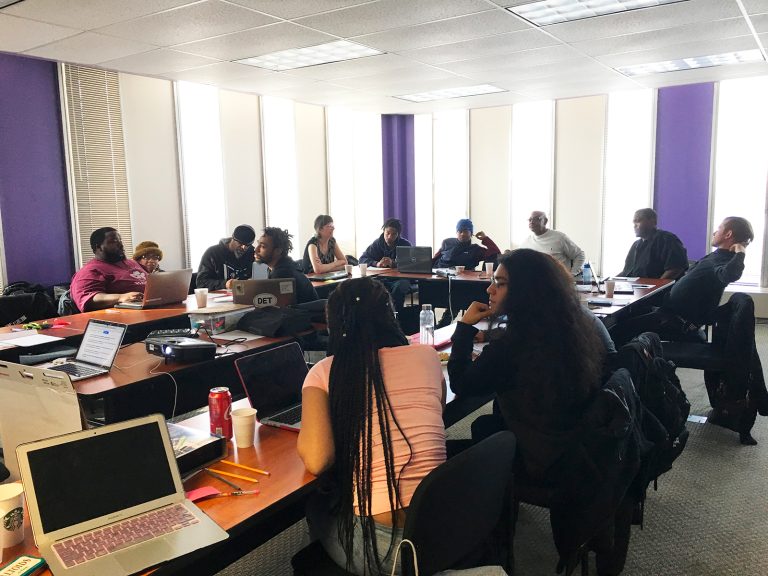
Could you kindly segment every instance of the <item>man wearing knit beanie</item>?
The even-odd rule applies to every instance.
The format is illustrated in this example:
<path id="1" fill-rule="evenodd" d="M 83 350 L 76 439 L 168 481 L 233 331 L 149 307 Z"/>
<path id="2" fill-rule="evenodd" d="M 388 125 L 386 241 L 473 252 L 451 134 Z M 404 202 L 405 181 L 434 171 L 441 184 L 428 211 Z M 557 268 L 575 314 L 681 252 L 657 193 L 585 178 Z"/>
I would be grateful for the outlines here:
<path id="1" fill-rule="evenodd" d="M 500 252 L 499 248 L 484 232 L 480 231 L 474 236 L 480 240 L 482 245 L 475 244 L 471 242 L 474 230 L 473 222 L 468 218 L 458 220 L 456 227 L 456 237 L 445 239 L 433 259 L 433 265 L 440 267 L 452 267 L 457 265 L 464 266 L 466 270 L 472 270 L 477 267 L 480 261 L 493 261 Z"/>
<path id="2" fill-rule="evenodd" d="M 216 245 L 209 247 L 202 256 L 196 279 L 197 288 L 207 288 L 211 290 L 219 290 L 231 287 L 231 280 L 236 279 L 241 280 L 250 278 L 254 259 L 254 252 L 253 243 L 255 239 L 255 231 L 250 225 L 238 225 L 229 238 L 224 238 Z"/>
<path id="3" fill-rule="evenodd" d="M 150 241 L 143 241 L 136 246 L 132 258 L 149 274 L 162 271 L 159 264 L 163 257 L 163 253 L 156 242 Z"/>

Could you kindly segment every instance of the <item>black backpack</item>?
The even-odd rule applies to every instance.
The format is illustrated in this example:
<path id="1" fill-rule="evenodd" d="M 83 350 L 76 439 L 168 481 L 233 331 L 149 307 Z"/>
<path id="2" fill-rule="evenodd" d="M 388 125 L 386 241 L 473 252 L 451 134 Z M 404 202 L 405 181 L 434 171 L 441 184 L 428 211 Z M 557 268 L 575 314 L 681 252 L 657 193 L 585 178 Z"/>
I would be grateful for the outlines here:
<path id="1" fill-rule="evenodd" d="M 23 281 L 12 283 L 4 288 L 0 300 L 0 325 L 21 324 L 57 316 L 57 311 L 53 299 L 44 286 L 37 284 L 33 284 Z"/>
<path id="2" fill-rule="evenodd" d="M 654 415 L 666 431 L 668 438 L 657 450 L 650 476 L 655 478 L 671 469 L 673 461 L 681 454 L 686 444 L 689 434 L 685 427 L 690 411 L 690 405 L 677 377 L 675 364 L 663 358 L 663 350 L 659 336 L 652 332 L 645 332 L 621 348 L 618 354 L 617 365 L 629 370 L 641 401 L 650 413 Z"/>

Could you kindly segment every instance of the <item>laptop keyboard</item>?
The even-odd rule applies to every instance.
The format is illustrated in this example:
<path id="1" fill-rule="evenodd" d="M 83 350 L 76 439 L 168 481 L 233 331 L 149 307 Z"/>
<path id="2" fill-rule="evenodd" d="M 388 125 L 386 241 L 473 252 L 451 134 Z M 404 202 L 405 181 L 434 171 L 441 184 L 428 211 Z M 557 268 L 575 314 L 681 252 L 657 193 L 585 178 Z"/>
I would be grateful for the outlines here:
<path id="1" fill-rule="evenodd" d="M 276 415 L 271 417 L 270 420 L 277 423 L 294 425 L 301 421 L 301 412 L 302 408 L 300 404 L 294 407 L 287 410 Z"/>
<path id="2" fill-rule="evenodd" d="M 63 564 L 69 568 L 120 550 L 186 527 L 200 522 L 183 504 L 175 504 L 86 533 L 56 543 L 52 547 Z"/>
<path id="3" fill-rule="evenodd" d="M 104 369 L 96 369 L 81 365 L 69 363 L 70 364 L 62 364 L 50 367 L 51 369 L 64 372 L 70 375 L 84 377 L 96 375 L 104 372 Z"/>

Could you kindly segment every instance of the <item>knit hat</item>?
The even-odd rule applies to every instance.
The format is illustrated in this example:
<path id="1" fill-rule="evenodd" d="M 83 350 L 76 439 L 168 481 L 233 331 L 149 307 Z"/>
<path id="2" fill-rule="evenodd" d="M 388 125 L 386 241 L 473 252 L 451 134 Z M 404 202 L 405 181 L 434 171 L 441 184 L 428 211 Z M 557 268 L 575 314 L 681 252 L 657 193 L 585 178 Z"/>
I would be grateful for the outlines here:
<path id="1" fill-rule="evenodd" d="M 251 226 L 247 225 L 238 225 L 234 230 L 232 234 L 232 238 L 242 244 L 249 245 L 253 243 L 255 239 L 256 235 L 255 231 Z"/>
<path id="2" fill-rule="evenodd" d="M 133 258 L 135 261 L 149 254 L 158 254 L 161 261 L 164 254 L 156 242 L 150 241 L 143 241 L 136 246 L 134 251 Z"/>
<path id="3" fill-rule="evenodd" d="M 473 225 L 472 221 L 468 218 L 463 218 L 465 219 L 460 219 L 457 223 L 456 228 L 456 232 L 459 232 L 463 230 L 469 230 L 470 233 L 473 233 Z"/>

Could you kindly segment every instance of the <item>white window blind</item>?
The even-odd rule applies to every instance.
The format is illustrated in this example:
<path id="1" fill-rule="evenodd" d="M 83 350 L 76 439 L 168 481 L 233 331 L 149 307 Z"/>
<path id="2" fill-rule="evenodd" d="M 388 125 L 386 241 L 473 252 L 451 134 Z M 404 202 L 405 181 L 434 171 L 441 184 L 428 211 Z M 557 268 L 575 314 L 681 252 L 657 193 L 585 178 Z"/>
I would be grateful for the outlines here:
<path id="1" fill-rule="evenodd" d="M 78 247 L 78 267 L 92 258 L 93 253 L 90 247 L 90 234 L 96 229 L 107 226 L 115 227 L 119 232 L 128 252 L 133 245 L 130 216 L 118 74 L 113 72 L 64 64 L 61 68 L 64 92 L 65 128 L 67 135 L 72 207 Z"/>

